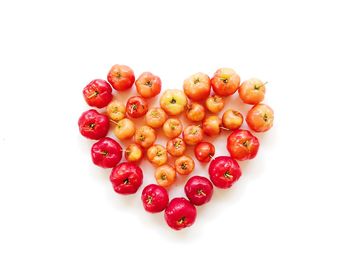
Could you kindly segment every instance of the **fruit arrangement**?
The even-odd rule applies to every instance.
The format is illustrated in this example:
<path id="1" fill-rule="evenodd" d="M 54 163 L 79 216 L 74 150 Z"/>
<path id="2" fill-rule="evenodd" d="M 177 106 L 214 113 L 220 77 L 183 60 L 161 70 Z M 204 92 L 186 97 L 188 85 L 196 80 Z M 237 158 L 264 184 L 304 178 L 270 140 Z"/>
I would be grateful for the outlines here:
<path id="1" fill-rule="evenodd" d="M 190 226 L 196 221 L 196 206 L 201 206 L 209 202 L 212 198 L 215 188 L 228 189 L 241 177 L 242 172 L 238 161 L 244 161 L 252 159 L 257 155 L 260 143 L 257 137 L 251 133 L 266 132 L 273 126 L 274 112 L 270 107 L 263 103 L 267 84 L 255 78 L 241 82 L 240 77 L 233 69 L 227 68 L 218 69 L 211 78 L 203 73 L 195 73 L 183 81 L 183 90 L 167 89 L 160 96 L 159 107 L 149 107 L 149 101 L 161 93 L 162 83 L 159 77 L 149 72 L 144 72 L 135 81 L 135 74 L 130 67 L 123 65 L 113 65 L 107 76 L 107 80 L 97 79 L 91 81 L 83 90 L 83 96 L 88 106 L 96 108 L 83 112 L 78 121 L 80 133 L 89 140 L 96 140 L 91 149 L 91 157 L 94 164 L 104 169 L 112 168 L 110 178 L 114 191 L 119 194 L 127 195 L 136 193 L 142 185 L 144 174 L 138 162 L 145 157 L 154 167 L 154 183 L 143 187 L 141 198 L 145 211 L 152 213 L 164 213 L 165 222 L 176 231 Z M 224 109 L 226 97 L 231 96 L 237 92 L 243 103 L 252 105 L 245 117 L 246 122 L 251 131 L 241 128 L 244 121 L 244 114 L 231 107 L 222 114 L 218 114 Z M 226 134 L 228 156 L 215 156 L 215 146 L 205 138 L 215 138 L 220 134 Z M 174 183 L 177 177 L 183 177 L 187 179 L 183 189 L 187 198 L 179 197 L 169 200 L 168 190 Z M 135 84 L 138 95 L 132 95 L 126 102 L 115 99 L 113 93 L 120 93 L 131 89 Z M 208 175 L 192 175 L 197 162 L 187 153 L 192 152 L 198 162 L 208 166 Z M 167 139 L 167 143 L 163 146 L 157 142 L 157 137 L 161 131 Z M 182 113 L 191 124 L 185 126 L 179 118 Z M 106 137 L 111 127 L 115 138 Z M 118 141 L 128 142 L 124 150 Z M 142 126 L 138 127 L 135 125 L 142 122 Z M 124 155 L 125 161 L 121 162 Z"/>

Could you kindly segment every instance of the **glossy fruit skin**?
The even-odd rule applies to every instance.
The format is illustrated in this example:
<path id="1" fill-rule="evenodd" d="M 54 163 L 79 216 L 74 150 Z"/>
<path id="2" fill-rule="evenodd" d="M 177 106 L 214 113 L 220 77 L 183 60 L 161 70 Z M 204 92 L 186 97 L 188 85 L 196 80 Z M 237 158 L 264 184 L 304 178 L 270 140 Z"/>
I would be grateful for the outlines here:
<path id="1" fill-rule="evenodd" d="M 174 89 L 169 89 L 171 90 L 166 90 L 162 95 L 160 99 L 160 105 L 161 107 L 167 114 L 172 115 L 176 115 L 180 114 L 184 111 L 187 104 L 187 98 L 183 91 Z"/>
<path id="2" fill-rule="evenodd" d="M 164 216 L 166 221 L 169 226 L 170 227 L 175 230 L 180 230 L 184 228 L 189 227 L 195 222 L 197 213 L 195 206 L 188 201 L 187 199 L 183 198 L 175 198 L 170 201 L 170 202 L 168 206 L 165 211 Z"/>
<path id="3" fill-rule="evenodd" d="M 241 174 L 241 170 L 237 161 L 228 156 L 221 156 L 216 158 L 210 163 L 208 171 L 209 173 L 210 179 L 212 182 L 216 187 L 224 189 L 229 188 L 240 178 Z"/>
<path id="4" fill-rule="evenodd" d="M 140 161 L 143 157 L 143 151 L 141 147 L 139 145 L 135 144 L 130 144 L 125 150 L 125 158 L 128 162 L 132 162 L 134 163 Z"/>
<path id="5" fill-rule="evenodd" d="M 193 75 L 192 75 L 185 80 L 183 84 L 184 93 L 185 93 L 187 97 L 194 101 L 199 101 L 203 100 L 209 96 L 210 94 L 211 88 L 210 77 L 203 73 L 197 73 Z"/>
<path id="6" fill-rule="evenodd" d="M 178 174 L 183 175 L 188 175 L 194 170 L 195 166 L 195 164 L 193 160 L 190 156 L 184 155 L 180 157 L 178 157 L 175 161 L 175 169 Z"/>
<path id="7" fill-rule="evenodd" d="M 109 120 L 107 116 L 99 113 L 95 110 L 92 109 L 87 111 L 83 112 L 78 121 L 79 129 L 81 134 L 85 137 L 89 139 L 98 140 L 106 136 L 108 132 L 109 128 Z"/>
<path id="8" fill-rule="evenodd" d="M 203 129 L 202 127 L 204 133 L 209 136 L 216 136 L 220 134 L 221 130 L 222 121 L 220 117 L 216 116 L 209 116 L 205 118 L 202 125 Z"/>
<path id="9" fill-rule="evenodd" d="M 199 206 L 203 205 L 211 200 L 213 193 L 213 185 L 210 180 L 204 177 L 200 176 L 192 176 L 187 182 L 184 187 L 186 196 L 193 205 Z"/>
<path id="10" fill-rule="evenodd" d="M 114 65 L 110 70 L 107 76 L 107 79 L 114 89 L 118 91 L 123 91 L 131 88 L 135 80 L 135 76 L 133 71 L 130 67 L 123 65 Z"/>
<path id="11" fill-rule="evenodd" d="M 167 119 L 167 115 L 164 110 L 158 107 L 156 107 L 154 108 L 149 109 L 145 116 L 146 124 L 151 127 L 154 128 L 161 128 Z"/>
<path id="12" fill-rule="evenodd" d="M 203 140 L 203 129 L 197 125 L 191 125 L 187 127 L 186 127 L 183 132 L 183 138 L 186 144 L 191 145 L 193 145 L 192 146 L 197 144 Z"/>
<path id="13" fill-rule="evenodd" d="M 258 104 L 251 108 L 247 114 L 246 119 L 246 121 L 248 125 L 253 131 L 258 132 L 265 132 L 269 130 L 273 125 L 274 117 L 274 113 L 271 107 L 268 106 L 264 104 Z"/>
<path id="14" fill-rule="evenodd" d="M 134 142 L 141 146 L 142 148 L 146 149 L 153 145 L 153 144 L 156 140 L 157 136 L 155 131 L 154 129 L 150 127 L 145 125 L 146 126 L 141 126 L 140 128 L 136 129 L 136 131 L 134 135 Z"/>
<path id="15" fill-rule="evenodd" d="M 181 121 L 179 119 L 175 118 L 169 118 L 168 121 L 167 119 L 163 125 L 163 131 L 165 136 L 171 139 L 177 137 L 181 134 L 183 130 L 183 126 Z"/>
<path id="16" fill-rule="evenodd" d="M 157 167 L 155 171 L 155 178 L 157 182 L 160 186 L 167 187 L 171 186 L 175 181 L 176 177 L 176 173 L 174 168 L 171 166 L 167 164 L 164 164 L 164 165 Z"/>
<path id="17" fill-rule="evenodd" d="M 168 160 L 167 151 L 162 145 L 156 144 L 157 145 L 152 145 L 147 151 L 147 157 L 150 162 L 154 165 L 156 166 L 160 166 L 167 163 Z"/>
<path id="18" fill-rule="evenodd" d="M 259 148 L 259 142 L 258 138 L 251 134 L 251 132 L 247 130 L 243 130 L 239 129 L 234 131 L 233 131 L 229 137 L 227 139 L 227 149 L 229 152 L 232 158 L 238 160 L 242 161 L 245 160 L 252 159 L 257 155 Z"/>
<path id="19" fill-rule="evenodd" d="M 91 149 L 91 153 L 92 159 L 94 164 L 103 168 L 111 168 L 117 165 L 120 161 L 122 157 L 122 148 L 119 143 L 112 139 L 108 137 L 106 137 L 101 139 L 93 145 Z"/>
<path id="20" fill-rule="evenodd" d="M 194 152 L 196 157 L 198 161 L 206 163 L 210 162 L 213 157 L 214 157 L 215 153 L 215 147 L 212 143 L 208 142 L 201 142 L 195 146 Z"/>
<path id="21" fill-rule="evenodd" d="M 120 101 L 114 100 L 115 101 L 111 101 L 107 106 L 106 111 L 108 116 L 111 120 L 118 121 L 124 119 L 125 117 L 126 110 L 125 107 Z"/>
<path id="22" fill-rule="evenodd" d="M 171 156 L 177 157 L 181 156 L 185 153 L 186 149 L 186 145 L 183 139 L 178 137 L 173 139 L 172 139 L 167 142 L 167 144 L 166 148 L 168 152 Z"/>
<path id="23" fill-rule="evenodd" d="M 149 72 L 143 72 L 136 81 L 135 83 L 137 92 L 144 98 L 149 98 L 157 96 L 160 93 L 162 84 L 161 79 L 157 76 Z"/>
<path id="24" fill-rule="evenodd" d="M 111 101 L 113 97 L 112 93 L 112 89 L 109 83 L 104 80 L 100 79 L 95 79 L 90 82 L 83 90 L 83 94 L 84 98 L 88 105 L 93 107 L 102 108 L 108 105 Z"/>
<path id="25" fill-rule="evenodd" d="M 243 115 L 239 112 L 231 109 L 226 111 L 225 112 L 222 117 L 222 122 L 224 127 L 231 130 L 239 129 L 243 123 Z"/>
<path id="26" fill-rule="evenodd" d="M 214 91 L 217 95 L 222 96 L 224 97 L 229 96 L 235 93 L 239 87 L 240 82 L 240 78 L 238 74 L 232 69 L 228 68 L 221 68 L 216 71 L 212 79 L 211 80 L 211 84 Z"/>
<path id="27" fill-rule="evenodd" d="M 208 110 L 213 113 L 218 113 L 224 108 L 225 104 L 224 98 L 217 95 L 213 95 L 213 96 L 208 97 L 205 102 L 205 105 Z"/>
<path id="28" fill-rule="evenodd" d="M 132 194 L 137 192 L 143 181 L 143 173 L 140 167 L 132 163 L 126 162 L 124 162 L 119 164 L 115 167 L 113 169 L 110 176 L 110 180 L 116 193 L 127 195 L 128 194 Z"/>
<path id="29" fill-rule="evenodd" d="M 147 113 L 148 109 L 148 106 L 146 101 L 140 96 L 133 96 L 128 99 L 126 106 L 126 113 L 128 117 L 135 118 L 139 118 L 143 116 Z"/>
<path id="30" fill-rule="evenodd" d="M 254 78 L 253 78 L 243 82 L 240 86 L 238 91 L 240 97 L 244 103 L 249 104 L 255 105 L 258 104 L 264 100 L 265 92 L 265 85 L 261 80 Z"/>
<path id="31" fill-rule="evenodd" d="M 153 213 L 158 213 L 164 210 L 167 206 L 169 202 L 169 196 L 167 191 L 164 187 L 154 184 L 150 184 L 145 187 L 142 192 L 141 197 L 141 201 L 142 199 L 144 209 L 148 212 Z"/>
<path id="32" fill-rule="evenodd" d="M 192 102 L 187 105 L 187 108 L 185 112 L 187 119 L 194 122 L 202 121 L 205 117 L 205 109 L 201 104 L 194 102 Z"/>
<path id="33" fill-rule="evenodd" d="M 125 119 L 122 119 L 117 122 L 113 132 L 114 132 L 115 136 L 120 140 L 128 139 L 132 137 L 135 133 L 136 127 L 135 129 L 135 124 L 129 119 L 127 118 L 123 118 Z"/>

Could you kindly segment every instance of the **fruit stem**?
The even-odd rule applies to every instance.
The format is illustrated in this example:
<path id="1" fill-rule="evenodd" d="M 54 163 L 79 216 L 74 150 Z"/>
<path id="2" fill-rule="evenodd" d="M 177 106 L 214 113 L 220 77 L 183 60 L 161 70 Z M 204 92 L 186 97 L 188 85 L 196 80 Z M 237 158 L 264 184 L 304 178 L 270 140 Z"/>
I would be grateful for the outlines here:
<path id="1" fill-rule="evenodd" d="M 230 171 L 226 171 L 224 174 L 224 177 L 227 178 L 232 178 L 232 175 L 228 172 Z"/>
<path id="2" fill-rule="evenodd" d="M 106 151 L 96 151 L 95 153 L 101 154 L 105 156 L 109 155 L 108 154 L 108 152 Z"/>
<path id="3" fill-rule="evenodd" d="M 201 189 L 197 191 L 198 195 L 206 196 L 206 195 L 203 191 L 202 189 Z"/>
<path id="4" fill-rule="evenodd" d="M 109 119 L 110 122 L 116 125 L 118 125 L 118 122 L 115 121 L 111 119 Z"/>
<path id="5" fill-rule="evenodd" d="M 152 203 L 152 196 L 149 196 L 148 194 L 146 202 L 148 205 Z"/>
<path id="6" fill-rule="evenodd" d="M 89 96 L 87 98 L 89 99 L 95 97 L 99 94 L 97 91 L 93 91 L 95 92 L 93 93 Z"/>
<path id="7" fill-rule="evenodd" d="M 225 127 L 221 126 L 220 125 L 220 129 L 228 131 L 229 131 L 231 130 Z"/>
<path id="8" fill-rule="evenodd" d="M 179 223 L 177 224 L 181 224 L 180 225 L 184 223 L 186 219 L 185 217 L 181 217 L 177 222 Z"/>
<path id="9" fill-rule="evenodd" d="M 255 86 L 254 89 L 258 90 L 260 88 L 266 85 L 267 84 L 268 84 L 267 80 L 266 82 L 262 84 L 259 86 Z"/>

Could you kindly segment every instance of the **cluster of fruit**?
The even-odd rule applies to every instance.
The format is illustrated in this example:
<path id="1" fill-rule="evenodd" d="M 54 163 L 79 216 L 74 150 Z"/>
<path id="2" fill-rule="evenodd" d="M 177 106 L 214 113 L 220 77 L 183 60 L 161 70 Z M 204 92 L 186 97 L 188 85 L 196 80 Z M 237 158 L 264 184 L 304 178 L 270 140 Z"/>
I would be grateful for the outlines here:
<path id="1" fill-rule="evenodd" d="M 92 147 L 91 154 L 94 164 L 104 168 L 113 168 L 109 178 L 116 193 L 124 194 L 133 194 L 139 189 L 143 180 L 143 173 L 141 169 L 136 163 L 142 159 L 145 151 L 148 160 L 156 167 L 155 174 L 156 184 L 152 184 L 145 187 L 142 192 L 142 200 L 145 210 L 152 213 L 160 212 L 164 210 L 165 220 L 170 227 L 177 230 L 190 226 L 194 223 L 196 216 L 196 207 L 209 202 L 213 193 L 213 185 L 219 188 L 229 188 L 241 177 L 241 169 L 236 160 L 242 161 L 254 158 L 259 150 L 259 141 L 250 131 L 240 129 L 243 122 L 243 114 L 233 109 L 229 109 L 220 117 L 216 115 L 206 116 L 206 111 L 215 114 L 219 113 L 224 107 L 224 97 L 231 96 L 238 90 L 239 96 L 244 103 L 255 105 L 247 112 L 246 121 L 251 130 L 258 132 L 265 132 L 273 126 L 273 111 L 269 106 L 262 104 L 265 94 L 265 83 L 257 79 L 250 79 L 241 83 L 239 75 L 233 69 L 223 68 L 217 70 L 211 80 L 206 74 L 200 73 L 195 74 L 186 79 L 183 84 L 183 90 L 166 90 L 160 97 L 160 107 L 148 108 L 147 99 L 157 96 L 161 90 L 161 81 L 159 77 L 147 72 L 141 74 L 135 83 L 134 72 L 129 67 L 122 65 L 114 65 L 108 74 L 107 81 L 99 79 L 93 80 L 84 88 L 83 93 L 85 100 L 89 106 L 107 109 L 103 114 L 91 109 L 83 113 L 79 119 L 79 128 L 82 135 L 89 139 L 98 140 Z M 184 188 L 187 198 L 175 198 L 170 201 L 167 190 L 174 182 L 177 174 L 183 176 L 188 175 L 194 170 L 195 162 L 191 157 L 185 154 L 186 146 L 194 146 L 195 157 L 201 162 L 210 162 L 209 169 L 209 179 L 202 176 L 192 176 L 186 183 Z M 232 131 L 227 140 L 227 149 L 231 156 L 222 156 L 214 158 L 215 148 L 212 143 L 203 141 L 204 135 L 215 136 L 219 134 L 222 129 Z M 133 96 L 128 99 L 126 105 L 120 101 L 113 100 L 112 87 L 119 92 L 130 89 L 135 84 L 139 96 Z M 110 122 L 114 127 L 114 135 L 120 140 L 133 138 L 133 142 L 124 151 L 119 143 L 113 139 L 106 136 L 110 127 Z M 165 147 L 155 143 L 157 138 L 157 128 L 162 128 L 165 136 L 169 139 Z M 184 112 L 188 120 L 195 123 L 184 128 L 180 119 L 175 117 Z M 134 120 L 141 117 L 145 119 L 146 125 L 136 128 Z M 168 153 L 176 159 L 172 167 L 168 162 Z M 123 152 L 127 162 L 120 163 Z M 213 88 L 214 95 L 210 95 Z"/>

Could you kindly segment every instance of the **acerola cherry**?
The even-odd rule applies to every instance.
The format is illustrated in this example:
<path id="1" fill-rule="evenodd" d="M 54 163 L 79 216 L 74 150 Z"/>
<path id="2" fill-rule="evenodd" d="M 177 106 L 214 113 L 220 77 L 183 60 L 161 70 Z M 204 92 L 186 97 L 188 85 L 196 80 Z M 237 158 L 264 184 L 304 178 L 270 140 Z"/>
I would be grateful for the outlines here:
<path id="1" fill-rule="evenodd" d="M 184 228 L 189 227 L 195 222 L 196 216 L 197 214 L 195 206 L 188 201 L 187 199 L 183 198 L 175 198 L 170 201 L 170 202 L 164 213 L 165 219 L 167 223 L 172 229 L 176 230 L 180 230 Z"/>
<path id="2" fill-rule="evenodd" d="M 125 118 L 125 111 L 126 111 L 125 107 L 120 101 L 114 100 L 108 104 L 106 110 L 108 117 L 112 120 L 117 121 L 121 120 Z"/>
<path id="3" fill-rule="evenodd" d="M 176 174 L 175 169 L 171 166 L 166 164 L 156 168 L 155 174 L 155 178 L 158 184 L 164 187 L 168 187 L 174 183 L 176 178 Z"/>
<path id="4" fill-rule="evenodd" d="M 235 93 L 239 87 L 240 82 L 240 78 L 238 74 L 232 69 L 228 68 L 222 68 L 218 70 L 217 70 L 211 80 L 211 84 L 215 93 L 220 96 L 227 96 L 231 95 Z"/>
<path id="5" fill-rule="evenodd" d="M 155 96 L 159 94 L 161 90 L 161 81 L 159 77 L 149 72 L 143 72 L 136 81 L 135 83 L 137 91 L 143 98 L 150 98 Z"/>
<path id="6" fill-rule="evenodd" d="M 228 156 L 221 156 L 216 158 L 210 163 L 209 170 L 210 179 L 216 187 L 224 189 L 231 187 L 240 177 L 241 175 L 241 171 L 237 161 Z"/>
<path id="7" fill-rule="evenodd" d="M 240 86 L 238 91 L 240 97 L 244 103 L 255 105 L 259 103 L 264 100 L 265 92 L 265 84 L 267 83 L 263 83 L 260 79 L 253 78 L 243 82 Z"/>
<path id="8" fill-rule="evenodd" d="M 241 130 L 240 129 L 233 131 L 231 134 L 227 139 L 227 149 L 229 152 L 232 158 L 242 161 L 254 158 L 257 154 L 259 147 L 259 142 L 258 138 L 251 134 L 251 132 L 247 130 Z"/>
<path id="9" fill-rule="evenodd" d="M 184 155 L 175 160 L 175 169 L 178 174 L 183 175 L 187 175 L 191 173 L 194 169 L 195 168 L 195 164 L 193 160 L 190 156 Z"/>
<path id="10" fill-rule="evenodd" d="M 142 192 L 141 198 L 143 203 L 144 209 L 148 212 L 153 213 L 157 213 L 162 211 L 167 207 L 169 200 L 168 192 L 167 191 L 164 187 L 154 184 L 150 184 L 145 187 Z"/>
<path id="11" fill-rule="evenodd" d="M 251 108 L 248 113 L 246 117 L 246 121 L 248 125 L 253 131 L 258 132 L 264 132 L 269 130 L 273 125 L 274 117 L 274 113 L 272 109 L 268 106 L 264 104 L 258 104 Z"/>
<path id="12" fill-rule="evenodd" d="M 101 139 L 93 145 L 91 149 L 91 153 L 92 159 L 94 164 L 104 168 L 111 168 L 117 165 L 120 161 L 122 157 L 122 148 L 119 143 L 112 139 L 107 137 Z"/>
<path id="13" fill-rule="evenodd" d="M 112 89 L 110 85 L 107 81 L 100 79 L 96 79 L 92 81 L 83 89 L 83 92 L 84 98 L 88 105 L 93 107 L 102 108 L 108 105 L 108 103 L 112 100 L 113 96 L 112 93 Z"/>
<path id="14" fill-rule="evenodd" d="M 197 73 L 192 75 L 185 80 L 183 84 L 183 88 L 185 93 L 187 97 L 194 101 L 198 101 L 203 100 L 209 96 L 210 95 L 211 85 L 209 76 L 203 73 Z"/>
<path id="15" fill-rule="evenodd" d="M 209 136 L 215 136 L 220 134 L 221 130 L 222 121 L 220 117 L 216 116 L 208 116 L 203 120 L 202 127 L 204 133 Z"/>
<path id="16" fill-rule="evenodd" d="M 150 162 L 154 165 L 156 166 L 160 166 L 166 163 L 167 163 L 168 159 L 167 155 L 167 151 L 162 145 L 156 144 L 157 145 L 152 145 L 147 151 L 147 157 Z"/>
<path id="17" fill-rule="evenodd" d="M 107 116 L 99 113 L 95 110 L 92 109 L 85 112 L 81 115 L 78 122 L 80 133 L 85 137 L 89 139 L 98 140 L 107 135 L 109 128 L 109 120 Z"/>
<path id="18" fill-rule="evenodd" d="M 129 162 L 137 162 L 141 160 L 143 156 L 143 151 L 141 147 L 139 145 L 135 144 L 129 144 L 125 150 L 125 159 Z"/>
<path id="19" fill-rule="evenodd" d="M 188 104 L 187 107 L 185 114 L 188 120 L 196 122 L 201 121 L 205 118 L 205 109 L 201 104 L 194 102 L 192 102 Z"/>
<path id="20" fill-rule="evenodd" d="M 200 142 L 200 143 L 196 145 L 194 151 L 195 155 L 198 160 L 198 161 L 207 163 L 208 162 L 212 159 L 215 154 L 215 147 L 212 143 L 208 142 Z"/>
<path id="21" fill-rule="evenodd" d="M 239 112 L 235 110 L 230 109 L 226 111 L 225 112 L 222 117 L 222 122 L 224 127 L 231 130 L 239 129 L 241 126 L 243 122 L 243 115 Z"/>
<path id="22" fill-rule="evenodd" d="M 200 206 L 210 201 L 212 197 L 213 193 L 213 184 L 207 178 L 200 176 L 192 176 L 187 182 L 185 186 L 185 191 L 186 195 L 192 204 L 197 205 L 195 206 Z"/>
<path id="23" fill-rule="evenodd" d="M 128 117 L 137 118 L 144 116 L 147 112 L 148 111 L 148 107 L 147 103 L 142 97 L 138 96 L 133 96 L 128 99 L 126 106 L 126 112 Z"/>
<path id="24" fill-rule="evenodd" d="M 195 145 L 202 141 L 203 137 L 203 129 L 197 125 L 190 125 L 185 128 L 183 132 L 183 138 L 186 144 L 191 145 Z"/>
<path id="25" fill-rule="evenodd" d="M 115 191 L 116 192 L 120 194 L 132 194 L 136 192 L 141 185 L 143 181 L 143 173 L 140 167 L 132 163 L 126 162 L 120 164 L 113 168 L 113 169 L 110 176 L 110 180 L 112 184 Z"/>
<path id="26" fill-rule="evenodd" d="M 114 65 L 110 70 L 107 76 L 108 81 L 116 91 L 123 91 L 131 88 L 135 80 L 134 72 L 133 71 L 130 67 L 123 65 Z"/>
<path id="27" fill-rule="evenodd" d="M 136 130 L 134 136 L 134 142 L 146 149 L 153 145 L 154 142 L 156 141 L 157 135 L 154 129 L 150 127 L 145 125 L 146 126 L 142 126 L 137 129 Z"/>
<path id="28" fill-rule="evenodd" d="M 186 149 L 186 145 L 183 139 L 182 139 L 178 137 L 173 139 L 172 139 L 167 142 L 166 148 L 169 154 L 175 157 L 177 157 L 181 156 L 185 153 Z"/>

